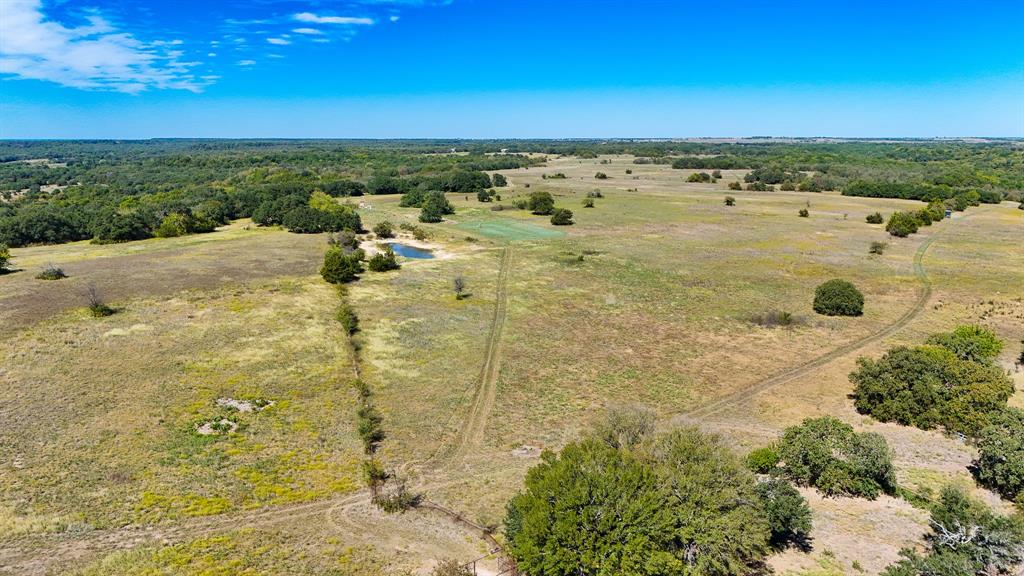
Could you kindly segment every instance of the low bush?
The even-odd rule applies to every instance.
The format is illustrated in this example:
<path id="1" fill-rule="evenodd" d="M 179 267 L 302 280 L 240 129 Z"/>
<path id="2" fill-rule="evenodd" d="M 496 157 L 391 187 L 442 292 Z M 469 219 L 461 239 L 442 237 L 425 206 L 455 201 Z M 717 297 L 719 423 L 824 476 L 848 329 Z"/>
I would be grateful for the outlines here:
<path id="1" fill-rule="evenodd" d="M 728 189 L 737 191 L 742 190 L 742 186 L 741 182 L 737 181 L 730 181 L 728 184 Z"/>
<path id="2" fill-rule="evenodd" d="M 602 193 L 599 189 L 595 189 L 587 193 L 587 198 L 604 198 Z"/>
<path id="3" fill-rule="evenodd" d="M 67 278 L 67 276 L 63 269 L 52 264 L 48 264 L 40 273 L 36 275 L 36 279 L 47 280 L 57 280 Z"/>
<path id="4" fill-rule="evenodd" d="M 774 191 L 774 187 L 771 185 L 760 181 L 756 181 L 748 184 L 745 190 L 752 191 Z"/>
<path id="5" fill-rule="evenodd" d="M 625 174 L 630 175 L 633 173 L 632 169 L 626 169 L 625 172 Z"/>
<path id="6" fill-rule="evenodd" d="M 397 261 L 396 256 L 390 245 L 379 251 L 370 258 L 367 264 L 368 269 L 375 272 L 383 272 L 400 269 L 400 265 Z"/>
<path id="7" fill-rule="evenodd" d="M 484 203 L 491 202 L 493 199 L 492 193 L 487 190 L 481 190 L 477 192 L 477 200 Z"/>
<path id="8" fill-rule="evenodd" d="M 93 317 L 104 317 L 113 315 L 117 310 L 107 305 L 103 299 L 101 293 L 95 285 L 90 285 L 87 289 L 87 308 Z"/>
<path id="9" fill-rule="evenodd" d="M 829 495 L 841 495 L 858 496 L 873 499 L 882 493 L 893 494 L 896 488 L 895 472 L 890 451 L 884 437 L 874 433 L 856 433 L 850 425 L 831 417 L 804 420 L 802 424 L 787 428 L 779 445 L 780 473 L 799 484 L 814 487 Z"/>
<path id="10" fill-rule="evenodd" d="M 787 327 L 806 323 L 805 319 L 789 312 L 772 310 L 761 314 L 755 314 L 750 317 L 750 321 L 754 324 L 764 327 L 771 328 L 780 326 Z"/>
<path id="11" fill-rule="evenodd" d="M 563 208 L 555 209 L 550 219 L 551 224 L 556 225 L 573 225 L 573 214 L 571 210 Z"/>
<path id="12" fill-rule="evenodd" d="M 775 472 L 780 462 L 780 456 L 777 448 L 775 445 L 758 448 L 752 451 L 747 455 L 745 461 L 748 468 L 754 472 L 760 474 L 770 474 Z"/>
<path id="13" fill-rule="evenodd" d="M 699 172 L 691 174 L 687 179 L 687 182 L 702 183 L 708 183 L 712 181 L 711 175 L 705 172 Z"/>
<path id="14" fill-rule="evenodd" d="M 476 576 L 473 570 L 453 559 L 446 559 L 439 562 L 430 572 L 430 576 Z"/>
<path id="15" fill-rule="evenodd" d="M 585 208 L 593 208 L 595 205 L 594 200 L 591 198 L 585 198 L 582 202 L 582 206 Z"/>
<path id="16" fill-rule="evenodd" d="M 368 403 L 364 403 L 358 410 L 357 415 L 357 431 L 363 443 L 365 454 L 372 454 L 376 452 L 380 442 L 384 440 L 385 434 L 382 426 L 383 418 L 372 404 Z"/>
<path id="17" fill-rule="evenodd" d="M 320 273 L 326 282 L 337 284 L 347 283 L 357 279 L 359 273 L 363 272 L 362 260 L 364 255 L 361 249 L 348 253 L 342 247 L 331 247 L 326 251 Z"/>
<path id="18" fill-rule="evenodd" d="M 882 255 L 887 247 L 888 246 L 886 242 L 873 241 L 870 245 L 869 249 L 869 253 L 878 255 Z"/>
<path id="19" fill-rule="evenodd" d="M 496 173 L 491 176 L 493 187 L 507 187 L 507 180 L 505 176 L 499 173 Z"/>
<path id="20" fill-rule="evenodd" d="M 883 216 L 880 212 L 876 212 L 871 214 L 866 217 L 866 222 L 870 224 L 881 224 L 885 221 Z"/>
<path id="21" fill-rule="evenodd" d="M 343 327 L 348 335 L 353 335 L 359 330 L 359 319 L 354 309 L 349 303 L 343 301 L 336 314 L 336 319 Z"/>
<path id="22" fill-rule="evenodd" d="M 400 513 L 416 507 L 421 502 L 422 498 L 419 494 L 414 493 L 407 489 L 404 483 L 400 483 L 394 488 L 377 496 L 373 501 L 381 510 L 387 513 Z"/>
<path id="23" fill-rule="evenodd" d="M 374 226 L 373 231 L 375 235 L 379 238 L 383 238 L 385 239 L 394 237 L 394 231 L 393 226 L 390 222 L 385 220 L 380 222 Z"/>
<path id="24" fill-rule="evenodd" d="M 551 215 L 554 211 L 554 199 L 550 193 L 545 191 L 535 191 L 530 194 L 527 207 L 533 214 L 540 215 Z"/>
<path id="25" fill-rule="evenodd" d="M 816 289 L 813 308 L 817 313 L 830 316 L 859 316 L 863 314 L 864 296 L 851 282 L 839 279 L 832 279 L 822 284 Z"/>
<path id="26" fill-rule="evenodd" d="M 598 172 L 595 174 L 595 178 L 603 180 L 608 179 L 608 175 L 602 172 Z"/>
<path id="27" fill-rule="evenodd" d="M 904 212 L 895 212 L 890 217 L 885 230 L 895 237 L 906 237 L 917 232 L 920 224 L 916 217 L 911 214 Z"/>
<path id="28" fill-rule="evenodd" d="M 711 173 L 711 177 L 715 179 L 719 179 L 723 177 L 721 171 L 716 169 Z"/>
<path id="29" fill-rule="evenodd" d="M 809 217 L 809 211 L 805 208 L 801 209 L 800 209 L 798 213 L 799 217 Z"/>
<path id="30" fill-rule="evenodd" d="M 735 197 L 730 196 L 726 196 L 724 200 L 724 204 L 727 206 L 734 206 L 736 201 Z"/>

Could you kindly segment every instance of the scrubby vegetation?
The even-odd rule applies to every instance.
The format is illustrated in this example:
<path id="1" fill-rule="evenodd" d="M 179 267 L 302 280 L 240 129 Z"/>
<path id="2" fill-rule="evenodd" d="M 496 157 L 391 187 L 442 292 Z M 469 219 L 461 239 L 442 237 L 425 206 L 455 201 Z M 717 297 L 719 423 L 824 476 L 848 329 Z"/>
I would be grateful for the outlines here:
<path id="1" fill-rule="evenodd" d="M 394 250 L 389 245 L 379 251 L 371 257 L 367 263 L 367 268 L 372 271 L 377 272 L 382 272 L 400 269 Z"/>
<path id="2" fill-rule="evenodd" d="M 9 247 L 5 244 L 0 244 L 0 274 L 6 273 L 10 271 L 9 264 L 10 266 L 10 251 Z"/>
<path id="3" fill-rule="evenodd" d="M 394 229 L 392 223 L 386 220 L 380 222 L 373 227 L 373 232 L 378 238 L 387 239 L 394 237 Z"/>
<path id="4" fill-rule="evenodd" d="M 117 311 L 107 304 L 103 298 L 101 293 L 95 285 L 89 285 L 86 292 L 87 302 L 86 306 L 88 310 L 93 317 L 99 318 L 113 315 Z"/>
<path id="5" fill-rule="evenodd" d="M 882 224 L 885 220 L 883 216 L 880 212 L 874 212 L 866 217 L 866 222 L 870 224 Z"/>
<path id="6" fill-rule="evenodd" d="M 734 206 L 736 202 L 736 199 L 732 196 L 726 196 L 724 199 L 724 204 L 727 206 Z"/>
<path id="7" fill-rule="evenodd" d="M 864 298 L 862 293 L 850 282 L 839 279 L 832 279 L 822 284 L 816 288 L 813 308 L 817 313 L 830 316 L 860 316 L 863 312 Z"/>
<path id="8" fill-rule="evenodd" d="M 42 280 L 57 280 L 67 278 L 67 274 L 59 267 L 49 263 L 40 273 L 36 275 L 36 278 Z"/>
<path id="9" fill-rule="evenodd" d="M 344 284 L 357 279 L 359 274 L 363 272 L 362 262 L 364 255 L 363 250 L 350 250 L 343 247 L 331 247 L 326 251 L 320 273 L 325 281 L 334 284 Z"/>
<path id="10" fill-rule="evenodd" d="M 926 537 L 928 548 L 923 554 L 915 549 L 905 549 L 901 551 L 902 560 L 883 571 L 883 576 L 956 576 L 1012 574 L 1024 559 L 1024 519 L 1001 516 L 994 513 L 983 504 L 972 500 L 961 489 L 946 487 L 931 511 L 930 523 L 931 531 Z"/>
<path id="11" fill-rule="evenodd" d="M 538 215 L 551 215 L 554 211 L 554 199 L 550 193 L 545 191 L 535 191 L 530 194 L 527 206 L 532 213 Z"/>
<path id="12" fill-rule="evenodd" d="M 551 224 L 556 225 L 569 225 L 573 224 L 573 214 L 571 210 L 564 208 L 557 208 L 552 214 L 550 220 Z"/>

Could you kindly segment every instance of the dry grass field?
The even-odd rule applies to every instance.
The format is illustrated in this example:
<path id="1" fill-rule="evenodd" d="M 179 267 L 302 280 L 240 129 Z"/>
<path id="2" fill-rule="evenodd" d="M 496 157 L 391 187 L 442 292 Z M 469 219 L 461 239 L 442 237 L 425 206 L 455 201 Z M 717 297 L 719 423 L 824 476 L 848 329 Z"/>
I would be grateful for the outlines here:
<path id="1" fill-rule="evenodd" d="M 721 434 L 741 452 L 767 443 L 804 417 L 830 414 L 886 436 L 895 451 L 900 483 L 914 490 L 935 489 L 950 478 L 969 486 L 972 448 L 939 433 L 875 423 L 853 411 L 847 376 L 859 355 L 878 356 L 891 345 L 920 343 L 928 334 L 972 321 L 992 327 L 1007 344 L 1000 361 L 1011 371 L 1024 334 L 1024 213 L 1009 204 L 977 207 L 900 240 L 863 221 L 867 214 L 921 205 L 910 201 L 846 197 L 833 193 L 728 191 L 726 184 L 744 171 L 726 171 L 718 184 L 685 183 L 692 171 L 633 164 L 630 156 L 593 159 L 555 158 L 545 167 L 508 170 L 501 206 L 543 189 L 575 214 L 576 225 L 555 228 L 543 217 L 512 209 L 498 211 L 465 195 L 448 195 L 457 212 L 442 224 L 420 225 L 442 258 L 403 261 L 400 271 L 366 274 L 348 290 L 362 325 L 357 337 L 364 377 L 385 419 L 381 458 L 427 497 L 483 525 L 500 526 L 505 504 L 543 449 L 557 449 L 577 436 L 608 406 L 640 402 L 656 410 L 664 427 L 693 424 Z M 354 428 L 356 398 L 344 335 L 334 318 L 338 296 L 316 273 L 325 238 L 249 227 L 242 221 L 212 234 L 102 246 L 83 243 L 12 250 L 17 273 L 0 278 L 0 572 L 15 574 L 372 574 L 427 570 L 441 557 L 470 560 L 487 552 L 477 533 L 428 511 L 386 516 L 368 504 L 358 467 L 363 452 Z M 780 553 L 770 561 L 779 573 L 835 574 L 878 573 L 926 531 L 927 514 L 902 500 L 825 498 L 805 490 L 814 512 L 813 551 Z M 835 276 L 853 281 L 866 296 L 865 314 L 857 319 L 818 316 L 811 307 L 815 286 Z M 399 207 L 397 197 L 364 197 L 363 222 L 415 223 L 419 210 Z M 119 312 L 95 320 L 81 309 L 86 285 L 97 284 Z M 761 327 L 751 317 L 773 311 L 792 313 L 800 321 L 791 327 Z M 70 278 L 50 283 L 32 278 L 47 262 L 63 266 Z M 202 435 L 197 428 L 227 417 L 235 432 Z M 271 404 L 242 413 L 225 405 L 225 399 Z M 457 301 L 451 287 L 456 276 L 465 279 L 470 297 Z M 889 243 L 884 255 L 868 254 L 872 240 Z M 1016 404 L 1024 406 L 1024 381 L 1018 373 Z M 603 193 L 589 209 L 581 201 L 594 189 Z M 971 489 L 994 504 L 996 496 Z"/>

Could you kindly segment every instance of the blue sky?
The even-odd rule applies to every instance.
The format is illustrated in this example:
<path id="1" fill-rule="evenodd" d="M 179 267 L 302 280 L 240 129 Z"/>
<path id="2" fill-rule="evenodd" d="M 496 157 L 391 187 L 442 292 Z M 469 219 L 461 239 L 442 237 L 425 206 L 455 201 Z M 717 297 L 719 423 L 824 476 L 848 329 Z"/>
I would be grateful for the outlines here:
<path id="1" fill-rule="evenodd" d="M 292 137 L 570 137 L 813 136 L 1024 136 L 1024 1 L 907 2 L 591 0 L 554 1 L 418 0 L 0 0 L 0 138 Z"/>

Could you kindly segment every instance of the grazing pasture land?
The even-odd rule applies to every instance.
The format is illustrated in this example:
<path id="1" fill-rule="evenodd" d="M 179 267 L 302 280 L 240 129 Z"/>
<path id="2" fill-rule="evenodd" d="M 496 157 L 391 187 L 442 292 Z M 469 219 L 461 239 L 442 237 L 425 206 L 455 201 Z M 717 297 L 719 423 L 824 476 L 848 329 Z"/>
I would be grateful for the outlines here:
<path id="1" fill-rule="evenodd" d="M 866 217 L 924 208 L 919 199 L 842 195 L 838 191 L 746 190 L 753 167 L 717 169 L 677 165 L 639 161 L 648 155 L 594 147 L 598 154 L 456 155 L 401 151 L 431 187 L 447 191 L 439 223 L 423 222 L 430 198 L 414 206 L 400 176 L 379 176 L 363 156 L 339 147 L 337 163 L 311 164 L 323 182 L 351 181 L 395 193 L 331 194 L 335 208 L 289 208 L 310 219 L 277 221 L 259 206 L 297 193 L 302 151 L 283 145 L 272 165 L 217 177 L 224 201 L 264 194 L 211 232 L 98 244 L 85 241 L 15 247 L 0 285 L 0 571 L 15 574 L 320 574 L 428 573 L 440 559 L 474 560 L 482 573 L 499 573 L 518 543 L 506 523 L 508 500 L 523 490 L 528 471 L 591 432 L 609 410 L 640 404 L 648 409 L 655 435 L 693 427 L 715 435 L 738 456 L 779 441 L 784 431 L 808 418 L 830 416 L 886 441 L 899 490 L 869 499 L 800 486 L 814 522 L 804 546 L 767 550 L 767 564 L 780 573 L 880 573 L 899 559 L 900 548 L 925 546 L 930 506 L 948 482 L 1002 514 L 1014 513 L 1014 503 L 975 482 L 970 468 L 979 451 L 971 439 L 874 419 L 855 410 L 849 377 L 860 357 L 877 358 L 896 345 L 916 346 L 959 325 L 983 325 L 1005 344 L 994 362 L 1016 386 L 1008 405 L 1024 407 L 1024 380 L 1018 360 L 1024 335 L 1024 213 L 1010 200 L 972 206 L 901 238 Z M 403 242 L 434 251 L 431 259 L 398 258 L 398 270 L 363 272 L 339 290 L 318 274 L 329 242 L 347 246 L 318 212 L 360 218 L 362 250 L 376 254 L 388 228 Z M 848 280 L 864 297 L 862 315 L 822 315 L 813 310 L 815 288 L 834 277 Z M 573 212 L 573 225 L 554 226 L 550 215 L 523 209 L 539 191 Z M 624 451 L 626 462 L 664 473 L 664 454 L 642 444 Z M 381 495 L 402 484 L 420 499 L 401 513 L 389 513 Z M 370 405 L 384 433 L 371 450 L 359 438 Z M 478 197 L 467 174 L 502 175 L 508 183 Z M 88 288 L 94 285 L 114 314 L 95 318 L 86 308 Z M 366 466 L 378 462 L 390 477 L 367 490 Z M 359 320 L 350 336 L 338 319 L 339 306 L 349 306 Z M 60 266 L 68 278 L 50 281 L 34 278 L 45 265 Z"/>

